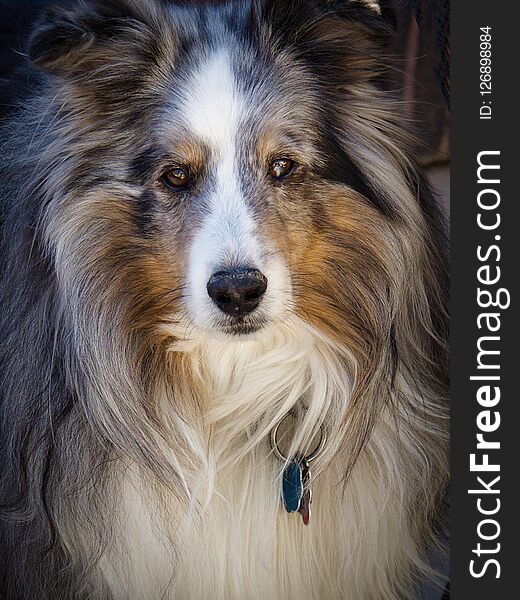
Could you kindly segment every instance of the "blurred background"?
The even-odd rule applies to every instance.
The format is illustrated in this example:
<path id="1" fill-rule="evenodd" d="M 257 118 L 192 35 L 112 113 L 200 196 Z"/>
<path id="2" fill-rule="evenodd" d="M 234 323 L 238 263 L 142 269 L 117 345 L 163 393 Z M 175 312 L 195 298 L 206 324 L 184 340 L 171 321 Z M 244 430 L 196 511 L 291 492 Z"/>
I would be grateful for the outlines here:
<path id="1" fill-rule="evenodd" d="M 395 14 L 397 35 L 389 51 L 396 57 L 398 68 L 396 72 L 396 88 L 405 100 L 405 106 L 409 117 L 416 123 L 416 131 L 420 161 L 427 171 L 434 187 L 439 195 L 447 215 L 449 214 L 450 180 L 449 162 L 450 158 L 449 103 L 450 93 L 450 46 L 449 42 L 450 28 L 450 0 L 381 0 L 382 10 L 389 10 Z"/>

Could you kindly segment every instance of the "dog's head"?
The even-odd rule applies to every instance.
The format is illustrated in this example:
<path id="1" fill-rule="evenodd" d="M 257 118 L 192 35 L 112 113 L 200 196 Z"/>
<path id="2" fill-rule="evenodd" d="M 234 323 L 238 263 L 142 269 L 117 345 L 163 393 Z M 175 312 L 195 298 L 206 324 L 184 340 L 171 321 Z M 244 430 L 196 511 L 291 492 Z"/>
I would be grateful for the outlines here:
<path id="1" fill-rule="evenodd" d="M 54 10 L 47 14 L 32 34 L 29 58 L 48 73 L 47 144 L 42 162 L 54 198 L 47 209 L 48 237 L 68 301 L 86 307 L 93 298 L 122 309 L 107 311 L 128 330 L 151 329 L 179 320 L 198 330 L 241 338 L 295 315 L 326 334 L 347 344 L 359 361 L 394 343 L 396 320 L 411 307 L 417 313 L 411 320 L 431 320 L 423 298 L 433 266 L 428 217 L 418 198 L 420 190 L 399 125 L 399 106 L 385 88 L 385 62 L 381 57 L 388 30 L 375 3 L 358 1 L 332 2 L 306 0 L 179 4 L 155 1 L 114 0 L 84 4 L 74 11 Z"/>

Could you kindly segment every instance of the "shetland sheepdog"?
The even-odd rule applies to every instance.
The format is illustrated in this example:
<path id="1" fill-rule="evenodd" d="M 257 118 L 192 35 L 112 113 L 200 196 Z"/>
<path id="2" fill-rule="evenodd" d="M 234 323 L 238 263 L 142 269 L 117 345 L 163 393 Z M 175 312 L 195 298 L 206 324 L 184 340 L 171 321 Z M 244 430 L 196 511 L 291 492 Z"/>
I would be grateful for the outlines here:
<path id="1" fill-rule="evenodd" d="M 419 597 L 421 583 L 434 576 L 430 558 L 442 545 L 448 472 L 446 269 L 442 223 L 401 119 L 404 111 L 391 87 L 391 66 L 385 52 L 392 31 L 377 2 L 366 0 L 232 0 L 228 2 L 172 2 L 157 0 L 96 0 L 47 9 L 28 36 L 25 66 L 18 75 L 25 87 L 2 126 L 0 349 L 2 597 L 11 600 L 160 600 L 393 600 Z M 288 465 L 302 469 L 309 453 L 316 452 L 309 471 L 294 482 L 313 510 L 309 524 L 283 504 Z"/>

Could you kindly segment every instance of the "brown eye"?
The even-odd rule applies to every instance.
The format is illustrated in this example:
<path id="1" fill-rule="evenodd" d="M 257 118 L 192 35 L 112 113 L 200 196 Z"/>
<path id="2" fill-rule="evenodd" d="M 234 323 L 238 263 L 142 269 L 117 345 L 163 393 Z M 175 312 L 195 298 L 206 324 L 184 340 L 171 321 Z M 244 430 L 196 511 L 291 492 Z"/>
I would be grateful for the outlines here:
<path id="1" fill-rule="evenodd" d="M 279 158 L 272 161 L 270 165 L 269 174 L 272 178 L 277 179 L 281 179 L 288 175 L 294 170 L 295 164 L 291 159 L 285 158 Z"/>
<path id="2" fill-rule="evenodd" d="M 180 190 L 186 188 L 190 182 L 188 171 L 184 168 L 180 167 L 176 167 L 170 169 L 163 174 L 161 178 L 162 183 L 168 188 L 176 190 Z"/>

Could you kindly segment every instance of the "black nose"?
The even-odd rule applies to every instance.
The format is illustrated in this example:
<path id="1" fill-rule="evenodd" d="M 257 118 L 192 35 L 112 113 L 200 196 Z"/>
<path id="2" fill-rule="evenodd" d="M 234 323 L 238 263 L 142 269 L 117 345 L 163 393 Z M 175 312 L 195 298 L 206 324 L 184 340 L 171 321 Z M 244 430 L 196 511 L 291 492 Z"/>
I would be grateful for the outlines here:
<path id="1" fill-rule="evenodd" d="M 252 312 L 258 305 L 267 288 L 267 280 L 263 274 L 257 269 L 236 269 L 228 271 L 221 271 L 212 275 L 207 285 L 207 290 L 209 295 L 217 306 L 225 313 L 235 316 L 240 316 Z"/>

